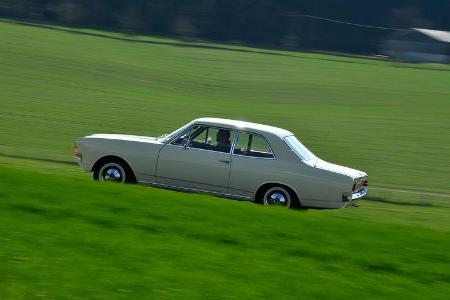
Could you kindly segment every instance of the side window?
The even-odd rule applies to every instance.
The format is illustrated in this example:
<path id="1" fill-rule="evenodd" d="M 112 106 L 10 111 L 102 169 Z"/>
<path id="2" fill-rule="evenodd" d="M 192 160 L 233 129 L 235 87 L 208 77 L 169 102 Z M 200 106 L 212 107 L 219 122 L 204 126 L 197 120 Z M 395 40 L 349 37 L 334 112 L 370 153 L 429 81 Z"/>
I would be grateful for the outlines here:
<path id="1" fill-rule="evenodd" d="M 241 131 L 239 134 L 238 140 L 235 146 L 234 154 L 254 157 L 271 158 L 275 158 L 266 140 L 261 136 L 257 134 L 246 133 Z"/>
<path id="2" fill-rule="evenodd" d="M 191 147 L 197 145 L 198 147 L 196 148 L 201 148 L 201 145 L 207 145 L 211 143 L 211 140 L 209 136 L 209 132 L 210 128 L 209 127 L 201 126 L 194 126 L 193 129 L 191 137 L 191 141 L 190 145 Z"/>
<path id="3" fill-rule="evenodd" d="M 231 148 L 231 144 L 234 137 L 234 131 L 228 129 L 211 127 L 207 126 L 194 126 L 191 132 L 190 143 L 190 148 L 202 149 L 221 152 L 229 153 Z"/>

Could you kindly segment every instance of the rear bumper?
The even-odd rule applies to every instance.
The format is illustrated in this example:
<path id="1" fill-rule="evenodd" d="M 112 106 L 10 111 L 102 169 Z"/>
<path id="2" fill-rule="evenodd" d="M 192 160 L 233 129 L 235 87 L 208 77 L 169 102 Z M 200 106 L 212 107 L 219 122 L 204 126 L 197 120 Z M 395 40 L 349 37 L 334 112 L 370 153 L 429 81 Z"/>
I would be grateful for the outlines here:
<path id="1" fill-rule="evenodd" d="M 369 188 L 365 187 L 358 190 L 358 191 L 351 194 L 349 193 L 344 193 L 342 203 L 343 201 L 343 205 L 340 207 L 346 207 L 350 205 L 355 201 L 362 198 L 367 195 L 368 191 L 368 189 Z"/>
<path id="2" fill-rule="evenodd" d="M 360 189 L 359 191 L 352 194 L 352 201 L 359 199 L 367 195 L 368 191 L 368 188 L 362 188 L 364 189 Z"/>

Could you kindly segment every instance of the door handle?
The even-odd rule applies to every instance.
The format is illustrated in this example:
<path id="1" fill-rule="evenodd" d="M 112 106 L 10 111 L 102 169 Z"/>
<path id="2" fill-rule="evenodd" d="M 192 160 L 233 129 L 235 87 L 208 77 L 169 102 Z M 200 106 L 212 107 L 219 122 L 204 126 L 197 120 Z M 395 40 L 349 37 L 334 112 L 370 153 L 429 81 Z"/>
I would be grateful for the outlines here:
<path id="1" fill-rule="evenodd" d="M 228 160 L 219 160 L 219 162 L 221 162 L 229 164 L 231 162 Z"/>

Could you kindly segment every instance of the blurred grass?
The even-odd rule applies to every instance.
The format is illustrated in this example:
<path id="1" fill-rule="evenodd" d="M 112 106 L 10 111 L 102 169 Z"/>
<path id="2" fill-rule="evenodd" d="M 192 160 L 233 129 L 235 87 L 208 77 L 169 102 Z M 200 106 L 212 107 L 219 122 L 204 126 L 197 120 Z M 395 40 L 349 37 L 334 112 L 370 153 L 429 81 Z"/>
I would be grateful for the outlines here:
<path id="1" fill-rule="evenodd" d="M 316 153 L 324 159 L 367 171 L 370 175 L 371 185 L 448 192 L 450 140 L 448 133 L 450 129 L 450 77 L 447 69 L 434 70 L 431 66 L 417 69 L 412 65 L 357 58 L 279 51 L 268 51 L 279 55 L 251 53 L 228 50 L 206 49 L 125 41 L 0 22 L 0 138 L 0 153 L 65 160 L 69 160 L 73 139 L 95 132 L 110 132 L 149 135 L 158 135 L 168 132 L 197 117 L 210 116 L 240 119 L 265 123 L 286 128 L 294 132 Z"/>
<path id="2" fill-rule="evenodd" d="M 371 206 L 330 211 L 291 211 L 280 209 L 269 209 L 245 202 L 222 200 L 201 195 L 181 193 L 138 186 L 125 186 L 96 183 L 69 176 L 38 173 L 13 165 L 7 166 L 1 165 L 0 170 L 1 185 L 0 200 L 0 298 L 103 299 L 120 298 L 197 299 L 266 299 L 275 297 L 285 299 L 325 299 L 373 298 L 446 299 L 450 288 L 450 253 L 446 251 L 450 246 L 448 221 L 444 227 L 426 228 L 412 218 L 410 224 L 393 224 L 381 221 L 355 219 L 350 215 L 371 213 Z M 392 210 L 382 212 L 400 216 L 403 212 Z"/>

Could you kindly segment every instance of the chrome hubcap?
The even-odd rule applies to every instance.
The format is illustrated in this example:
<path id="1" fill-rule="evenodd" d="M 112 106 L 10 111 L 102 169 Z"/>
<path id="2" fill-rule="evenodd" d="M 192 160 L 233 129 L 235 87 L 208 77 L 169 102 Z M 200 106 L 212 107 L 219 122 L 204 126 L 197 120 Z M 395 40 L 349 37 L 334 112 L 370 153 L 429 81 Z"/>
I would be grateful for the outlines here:
<path id="1" fill-rule="evenodd" d="M 100 174 L 99 178 L 101 181 L 105 181 L 122 183 L 125 181 L 123 168 L 119 165 L 114 163 L 108 163 L 102 167 L 99 173 Z"/>
<path id="2" fill-rule="evenodd" d="M 280 187 L 274 187 L 266 191 L 266 192 L 263 199 L 264 201 L 264 205 L 271 206 L 281 206 L 290 207 L 290 203 L 291 201 L 290 197 L 289 192 Z"/>
<path id="3" fill-rule="evenodd" d="M 274 192 L 269 196 L 268 203 L 270 205 L 286 205 L 286 197 L 280 192 Z"/>
<path id="4" fill-rule="evenodd" d="M 121 181 L 121 177 L 120 171 L 114 168 L 110 168 L 106 170 L 104 176 L 104 180 L 109 181 Z"/>

